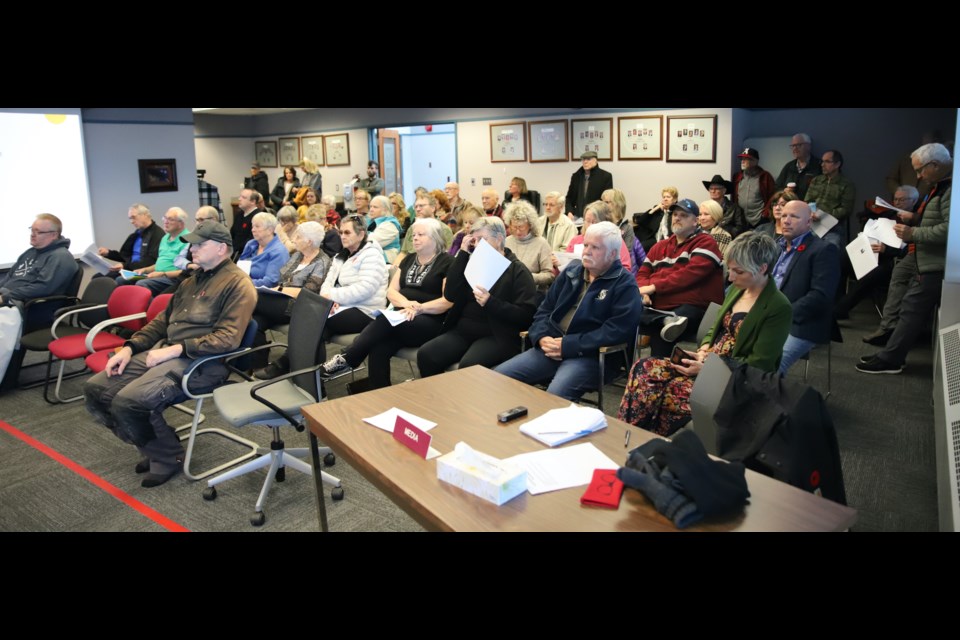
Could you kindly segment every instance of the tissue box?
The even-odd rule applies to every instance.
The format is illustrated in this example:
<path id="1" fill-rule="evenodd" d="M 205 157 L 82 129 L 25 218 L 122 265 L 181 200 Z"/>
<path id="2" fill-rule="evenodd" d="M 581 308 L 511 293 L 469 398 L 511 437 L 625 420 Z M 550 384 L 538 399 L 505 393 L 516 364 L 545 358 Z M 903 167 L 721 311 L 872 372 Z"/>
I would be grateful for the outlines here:
<path id="1" fill-rule="evenodd" d="M 505 503 L 525 491 L 527 473 L 514 463 L 502 461 L 477 451 L 474 452 L 481 464 L 466 462 L 459 457 L 457 450 L 437 458 L 437 477 L 440 479 L 499 506 Z"/>

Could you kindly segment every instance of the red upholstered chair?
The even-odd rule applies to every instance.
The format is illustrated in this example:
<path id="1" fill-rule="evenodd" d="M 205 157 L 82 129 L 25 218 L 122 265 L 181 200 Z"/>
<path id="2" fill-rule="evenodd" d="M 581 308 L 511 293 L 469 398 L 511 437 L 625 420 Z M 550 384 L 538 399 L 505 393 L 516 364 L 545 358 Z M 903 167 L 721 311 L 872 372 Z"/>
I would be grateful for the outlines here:
<path id="1" fill-rule="evenodd" d="M 51 404 L 64 403 L 79 400 L 84 396 L 78 395 L 64 400 L 60 394 L 65 362 L 69 360 L 84 358 L 89 354 L 122 346 L 126 339 L 107 330 L 122 327 L 131 331 L 136 331 L 143 327 L 152 294 L 147 288 L 133 285 L 122 285 L 114 290 L 105 306 L 109 317 L 84 333 L 65 336 L 54 340 L 50 343 L 46 378 L 44 386 L 44 399 Z M 49 399 L 48 392 L 52 365 L 54 356 L 61 361 L 55 389 L 55 399 Z M 66 312 L 58 318 L 50 330 L 55 337 L 58 324 L 66 322 L 71 314 Z"/>
<path id="2" fill-rule="evenodd" d="M 88 369 L 94 373 L 98 373 L 103 371 L 109 359 L 120 347 L 113 347 L 86 356 L 85 363 Z M 144 321 L 144 326 L 149 323 L 159 314 L 165 311 L 173 294 L 161 294 L 154 298 L 147 309 Z"/>

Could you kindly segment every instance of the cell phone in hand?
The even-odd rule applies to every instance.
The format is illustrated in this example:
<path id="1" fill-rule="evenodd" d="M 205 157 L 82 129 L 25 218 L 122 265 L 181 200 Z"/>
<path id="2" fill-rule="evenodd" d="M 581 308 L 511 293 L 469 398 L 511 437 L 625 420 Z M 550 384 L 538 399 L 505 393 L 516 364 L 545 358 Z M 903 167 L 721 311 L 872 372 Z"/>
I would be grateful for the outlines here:
<path id="1" fill-rule="evenodd" d="M 697 360 L 697 354 L 689 352 L 683 349 L 678 345 L 676 345 L 670 357 L 671 363 L 678 365 L 683 365 L 682 360 L 684 359 Z"/>

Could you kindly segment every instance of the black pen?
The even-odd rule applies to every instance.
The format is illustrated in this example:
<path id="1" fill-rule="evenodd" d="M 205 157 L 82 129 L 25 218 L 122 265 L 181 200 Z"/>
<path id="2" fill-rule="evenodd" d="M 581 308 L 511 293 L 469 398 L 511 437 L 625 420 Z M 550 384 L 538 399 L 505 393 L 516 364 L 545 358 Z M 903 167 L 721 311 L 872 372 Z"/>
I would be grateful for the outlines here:
<path id="1" fill-rule="evenodd" d="M 625 432 L 625 436 L 624 447 L 627 448 L 629 444 L 631 432 L 630 432 L 628 428 Z"/>

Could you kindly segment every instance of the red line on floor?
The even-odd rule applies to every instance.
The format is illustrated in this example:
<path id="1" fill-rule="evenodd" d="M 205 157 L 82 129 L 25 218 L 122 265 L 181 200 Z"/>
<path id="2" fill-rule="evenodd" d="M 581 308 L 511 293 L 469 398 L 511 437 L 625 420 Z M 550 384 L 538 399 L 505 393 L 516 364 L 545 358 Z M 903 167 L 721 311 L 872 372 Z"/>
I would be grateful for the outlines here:
<path id="1" fill-rule="evenodd" d="M 17 429 L 5 422 L 0 421 L 0 428 L 16 438 L 61 464 L 128 506 L 156 523 L 167 530 L 177 532 L 188 532 L 189 530 L 146 505 L 87 469 L 39 441 Z"/>

